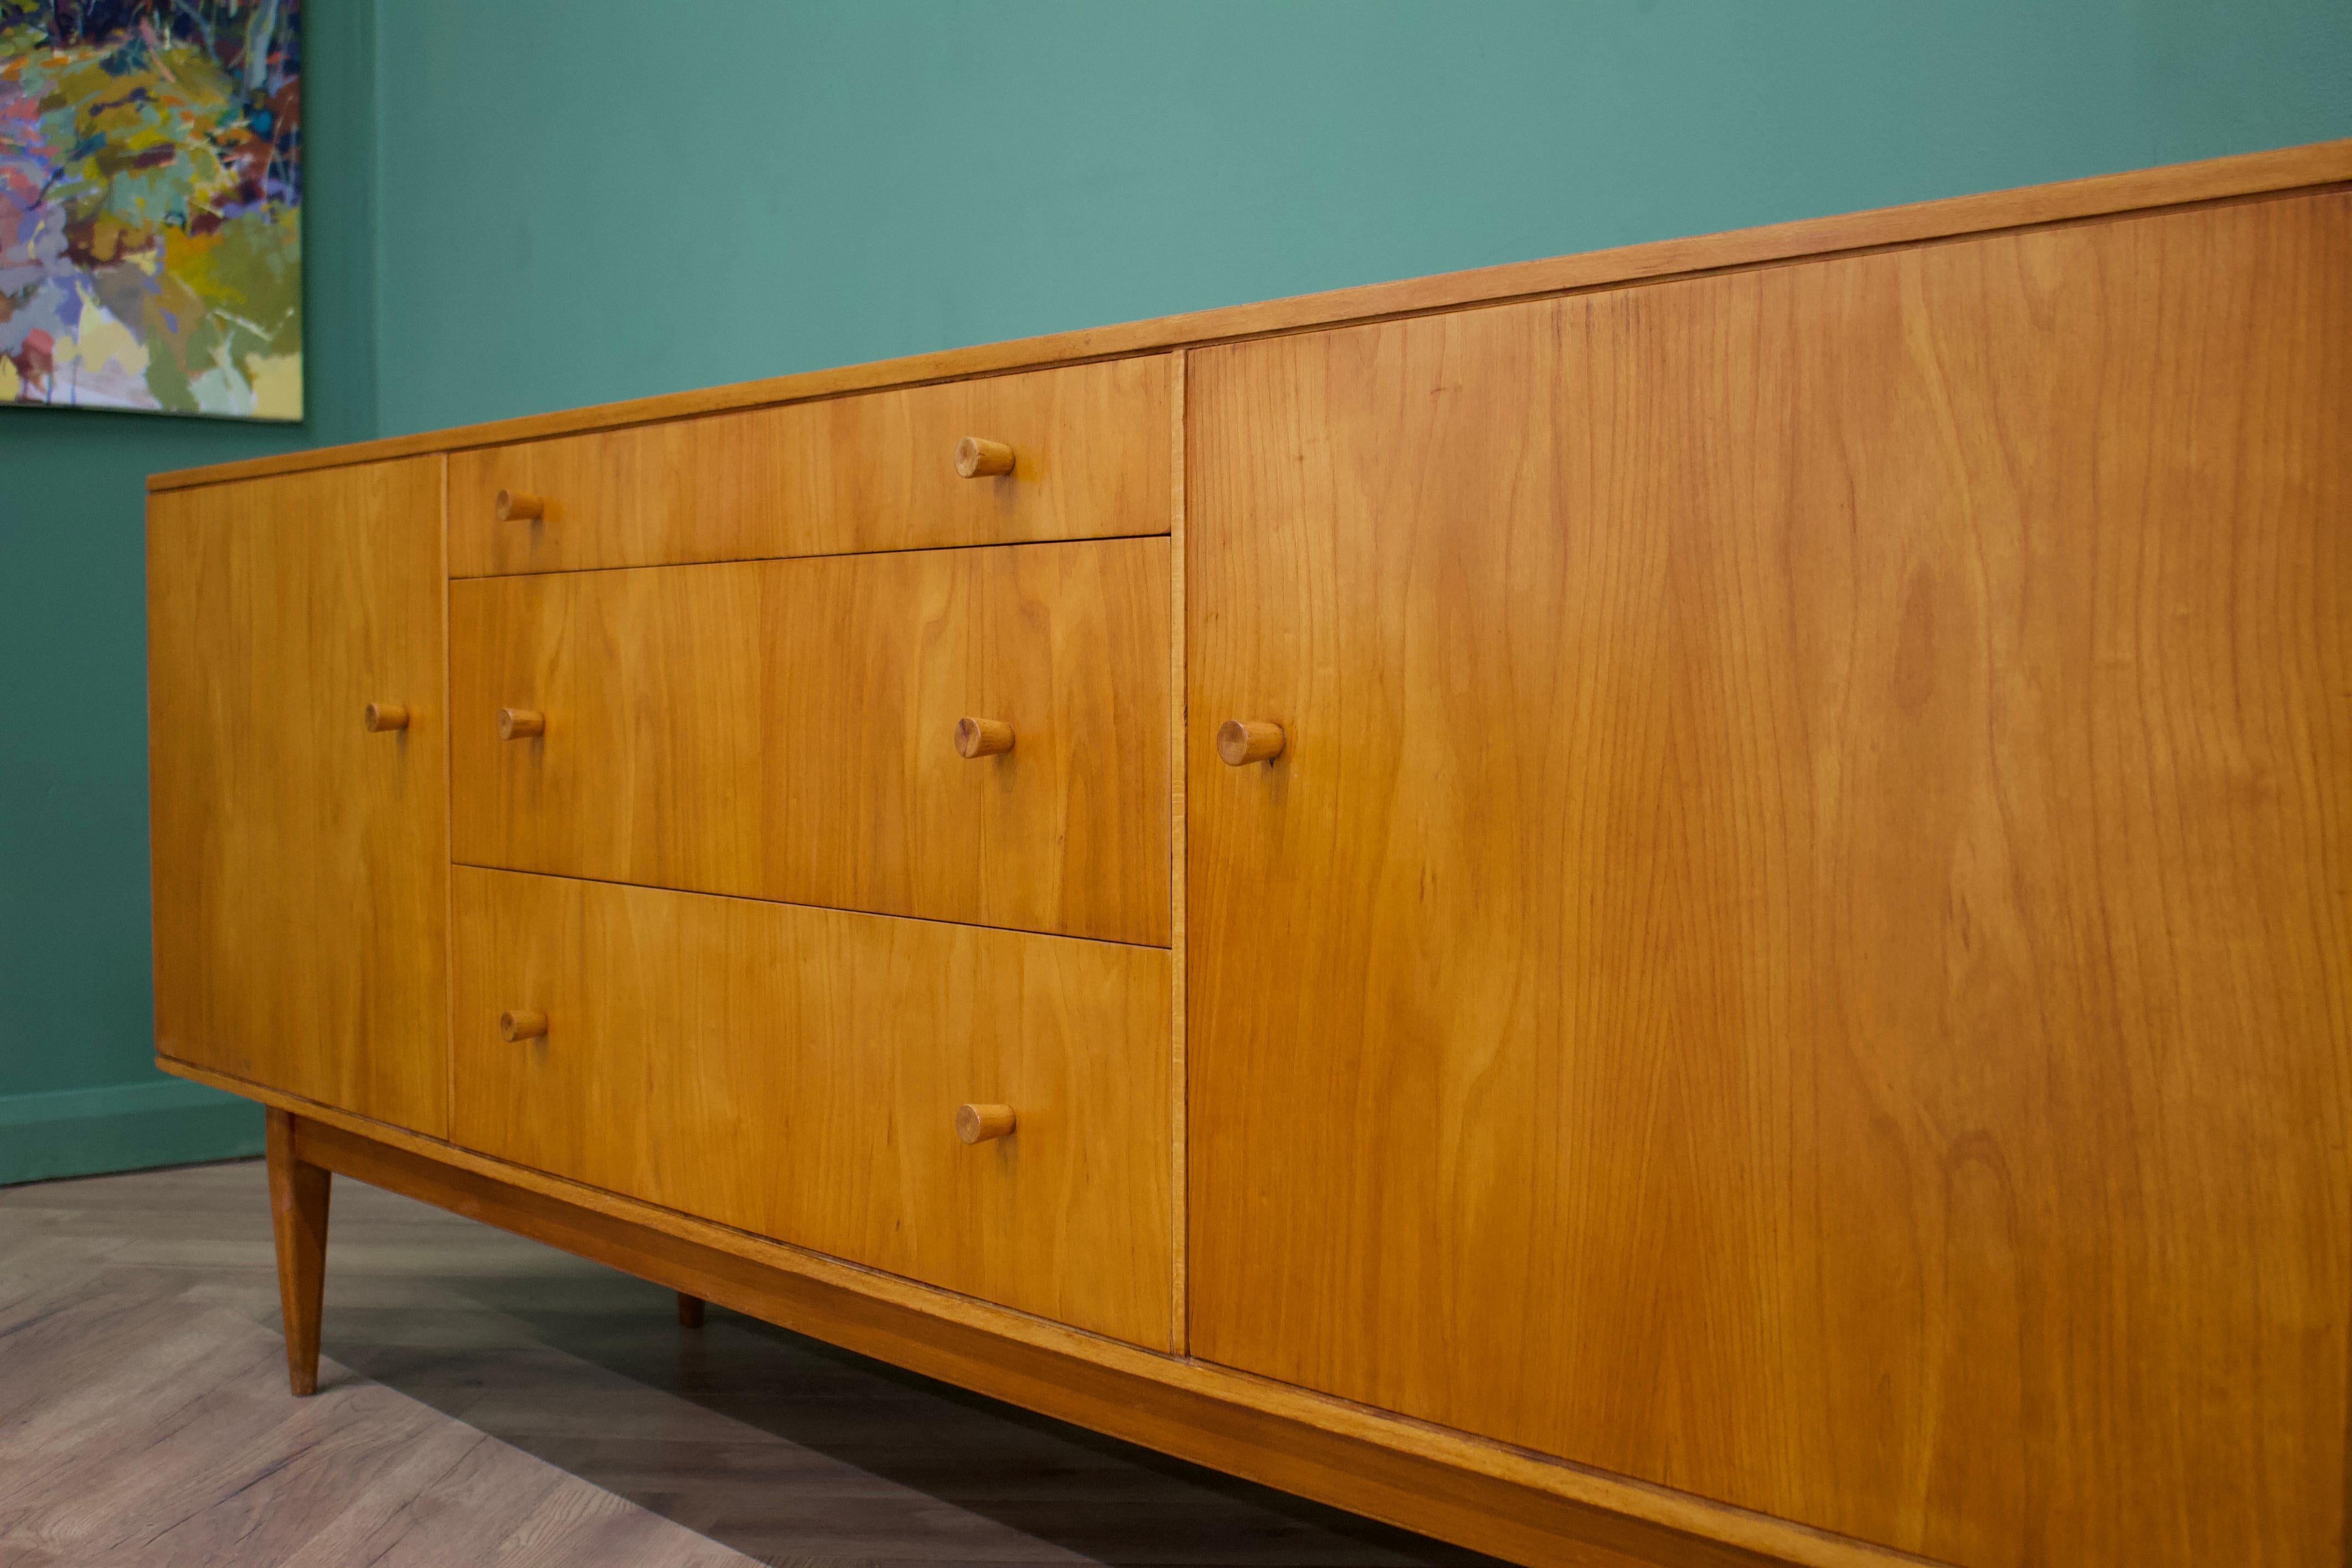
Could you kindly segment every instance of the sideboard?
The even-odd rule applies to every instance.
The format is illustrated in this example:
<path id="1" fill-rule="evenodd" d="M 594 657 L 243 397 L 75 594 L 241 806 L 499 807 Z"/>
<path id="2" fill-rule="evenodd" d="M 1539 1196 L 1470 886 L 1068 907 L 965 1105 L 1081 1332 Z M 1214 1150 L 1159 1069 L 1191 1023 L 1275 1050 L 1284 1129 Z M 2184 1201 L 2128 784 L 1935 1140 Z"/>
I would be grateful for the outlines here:
<path id="1" fill-rule="evenodd" d="M 263 1101 L 291 1381 L 315 1387 L 331 1173 L 392 1188 L 955 1384 L 1527 1563 L 2155 1567 L 2344 1563 L 2352 1355 L 2352 142 L 2339 142 L 1118 326 L 153 478 L 148 538 L 157 1053 L 164 1069 Z"/>

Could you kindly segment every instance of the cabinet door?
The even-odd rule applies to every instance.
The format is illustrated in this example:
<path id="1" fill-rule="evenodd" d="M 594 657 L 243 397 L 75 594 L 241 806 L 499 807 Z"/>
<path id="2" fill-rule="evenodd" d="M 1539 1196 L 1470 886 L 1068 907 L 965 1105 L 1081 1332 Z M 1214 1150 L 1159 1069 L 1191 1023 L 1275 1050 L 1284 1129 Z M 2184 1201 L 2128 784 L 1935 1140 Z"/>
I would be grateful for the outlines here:
<path id="1" fill-rule="evenodd" d="M 447 799 L 441 458 L 430 458 L 162 493 L 150 500 L 148 539 L 152 815 L 158 1052 L 436 1136 L 446 1127 Z M 367 728 L 369 704 L 404 710 L 404 727 Z"/>
<path id="2" fill-rule="evenodd" d="M 1958 1564 L 2315 1563 L 2341 1557 L 2352 1266 L 2352 198 L 2339 193 L 2007 236 L 1201 351 L 1191 361 L 1190 1343 L 1202 1357 Z M 1274 761 L 1223 766 L 1213 736 L 1227 718 L 1281 724 L 1286 746 Z"/>

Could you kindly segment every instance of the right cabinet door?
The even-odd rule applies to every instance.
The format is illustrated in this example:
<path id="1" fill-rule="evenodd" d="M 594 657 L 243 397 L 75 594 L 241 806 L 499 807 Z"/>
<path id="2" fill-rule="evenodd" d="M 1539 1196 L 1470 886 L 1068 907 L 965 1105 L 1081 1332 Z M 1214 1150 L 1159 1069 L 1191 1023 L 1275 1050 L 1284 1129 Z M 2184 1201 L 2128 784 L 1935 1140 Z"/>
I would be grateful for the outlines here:
<path id="1" fill-rule="evenodd" d="M 2343 1552 L 2352 1178 L 2352 196 L 2336 193 L 2107 221 L 1214 348 L 1190 359 L 1190 1344 L 1202 1357 L 1784 1518 L 1963 1564 L 2315 1563 Z M 1281 725 L 1279 756 L 1227 767 L 1214 743 L 1226 719 Z"/>

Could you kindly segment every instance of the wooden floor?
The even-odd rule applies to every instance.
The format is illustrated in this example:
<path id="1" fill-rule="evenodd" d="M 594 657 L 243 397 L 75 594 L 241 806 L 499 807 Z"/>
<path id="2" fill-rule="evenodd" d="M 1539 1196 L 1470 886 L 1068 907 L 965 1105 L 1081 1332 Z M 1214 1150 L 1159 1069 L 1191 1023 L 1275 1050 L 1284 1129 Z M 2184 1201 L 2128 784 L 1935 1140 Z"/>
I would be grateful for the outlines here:
<path id="1" fill-rule="evenodd" d="M 415 1565 L 913 1564 L 1483 1564 L 1482 1559 L 961 1394 L 715 1309 L 703 1330 L 680 1330 L 670 1293 L 506 1234 L 341 1179 L 333 1192 L 320 1394 L 300 1401 L 286 1392 L 262 1167 L 238 1163 L 0 1189 L 0 1563 L 15 1568 L 70 1564 Z"/>

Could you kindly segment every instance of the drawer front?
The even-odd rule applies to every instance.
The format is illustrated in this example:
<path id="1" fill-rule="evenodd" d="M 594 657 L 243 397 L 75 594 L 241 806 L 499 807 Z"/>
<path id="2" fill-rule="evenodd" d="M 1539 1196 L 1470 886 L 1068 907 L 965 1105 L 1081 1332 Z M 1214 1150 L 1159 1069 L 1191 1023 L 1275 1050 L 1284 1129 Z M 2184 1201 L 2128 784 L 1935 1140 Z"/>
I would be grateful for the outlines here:
<path id="1" fill-rule="evenodd" d="M 1172 1221 L 1170 1190 L 1169 953 L 1160 950 L 462 868 L 456 872 L 455 1139 L 467 1148 L 1155 1349 L 1169 1346 L 1172 1314 Z M 956 1130 L 962 1106 L 1009 1106 L 1012 1131 L 967 1144 Z"/>
<path id="2" fill-rule="evenodd" d="M 1169 941 L 1168 542 L 1153 538 L 480 580 L 452 584 L 453 846 L 465 863 L 1151 944 Z M 955 737 L 966 718 L 1008 727 L 1011 750 L 964 757 Z M 502 710 L 543 715 L 543 733 L 501 740 Z"/>
<path id="3" fill-rule="evenodd" d="M 1154 356 L 811 402 L 453 454 L 449 470 L 451 573 L 465 576 L 1167 533 L 1171 496 L 1170 356 Z M 1005 475 L 959 474 L 957 448 L 969 437 L 1010 447 L 1013 465 Z M 499 493 L 528 499 L 510 511 L 540 515 L 499 517 Z"/>

